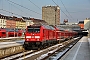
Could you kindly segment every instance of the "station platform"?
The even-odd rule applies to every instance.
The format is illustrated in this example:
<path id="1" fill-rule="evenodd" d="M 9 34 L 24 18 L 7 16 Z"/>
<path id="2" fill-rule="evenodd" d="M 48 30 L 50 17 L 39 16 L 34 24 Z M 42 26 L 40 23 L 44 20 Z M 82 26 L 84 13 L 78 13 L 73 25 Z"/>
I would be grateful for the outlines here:
<path id="1" fill-rule="evenodd" d="M 83 36 L 85 37 L 83 37 L 78 41 L 80 42 L 77 42 L 76 46 L 75 44 L 73 48 L 71 48 L 69 52 L 65 54 L 66 55 L 59 60 L 90 60 L 90 43 L 89 45 L 90 41 L 90 38 Z"/>
<path id="2" fill-rule="evenodd" d="M 0 58 L 6 57 L 7 56 L 12 55 L 16 53 L 22 52 L 24 50 L 23 47 L 24 40 L 18 40 L 20 41 L 7 42 L 0 42 Z M 6 58 L 6 60 L 7 60 L 7 59 Z"/>
<path id="3" fill-rule="evenodd" d="M 25 38 L 23 37 L 8 37 L 4 38 L 0 38 L 0 40 L 7 39 L 12 39 L 21 38 Z"/>

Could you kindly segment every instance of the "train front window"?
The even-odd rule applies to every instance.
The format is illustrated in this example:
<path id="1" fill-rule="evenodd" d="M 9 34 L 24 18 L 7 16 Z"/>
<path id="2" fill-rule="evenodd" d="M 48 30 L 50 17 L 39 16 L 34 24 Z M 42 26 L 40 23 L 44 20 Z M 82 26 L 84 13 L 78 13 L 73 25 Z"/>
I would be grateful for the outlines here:
<path id="1" fill-rule="evenodd" d="M 39 33 L 40 32 L 40 28 L 28 28 L 28 30 L 27 28 L 28 32 L 34 32 Z"/>

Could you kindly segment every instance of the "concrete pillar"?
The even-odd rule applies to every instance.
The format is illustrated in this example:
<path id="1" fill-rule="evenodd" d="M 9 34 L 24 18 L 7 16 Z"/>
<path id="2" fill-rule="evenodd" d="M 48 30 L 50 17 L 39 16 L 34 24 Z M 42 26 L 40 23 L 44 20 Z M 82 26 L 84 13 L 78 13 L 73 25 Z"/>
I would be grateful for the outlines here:
<path id="1" fill-rule="evenodd" d="M 89 30 L 88 36 L 90 39 L 90 28 Z"/>

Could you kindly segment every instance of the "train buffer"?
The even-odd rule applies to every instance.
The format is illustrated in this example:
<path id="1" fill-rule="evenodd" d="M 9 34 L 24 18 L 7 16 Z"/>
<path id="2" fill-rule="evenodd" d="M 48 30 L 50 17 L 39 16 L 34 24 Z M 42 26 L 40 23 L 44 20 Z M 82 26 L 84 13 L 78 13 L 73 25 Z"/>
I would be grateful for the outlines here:
<path id="1" fill-rule="evenodd" d="M 74 47 L 70 49 L 68 53 L 64 54 L 66 55 L 64 56 L 59 60 L 90 60 L 90 38 L 86 37 L 82 37 L 78 43 L 77 41 L 77 43 Z"/>

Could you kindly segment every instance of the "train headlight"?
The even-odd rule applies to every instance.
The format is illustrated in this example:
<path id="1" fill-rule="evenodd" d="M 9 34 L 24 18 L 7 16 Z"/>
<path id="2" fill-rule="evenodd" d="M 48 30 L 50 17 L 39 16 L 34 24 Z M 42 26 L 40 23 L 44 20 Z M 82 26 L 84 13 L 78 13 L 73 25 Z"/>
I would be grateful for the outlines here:
<path id="1" fill-rule="evenodd" d="M 26 38 L 31 38 L 31 36 L 26 36 Z"/>
<path id="2" fill-rule="evenodd" d="M 39 41 L 39 39 L 36 40 Z"/>
<path id="3" fill-rule="evenodd" d="M 29 41 L 29 39 L 26 40 Z"/>
<path id="4" fill-rule="evenodd" d="M 40 38 L 40 36 L 35 36 L 35 38 Z"/>

